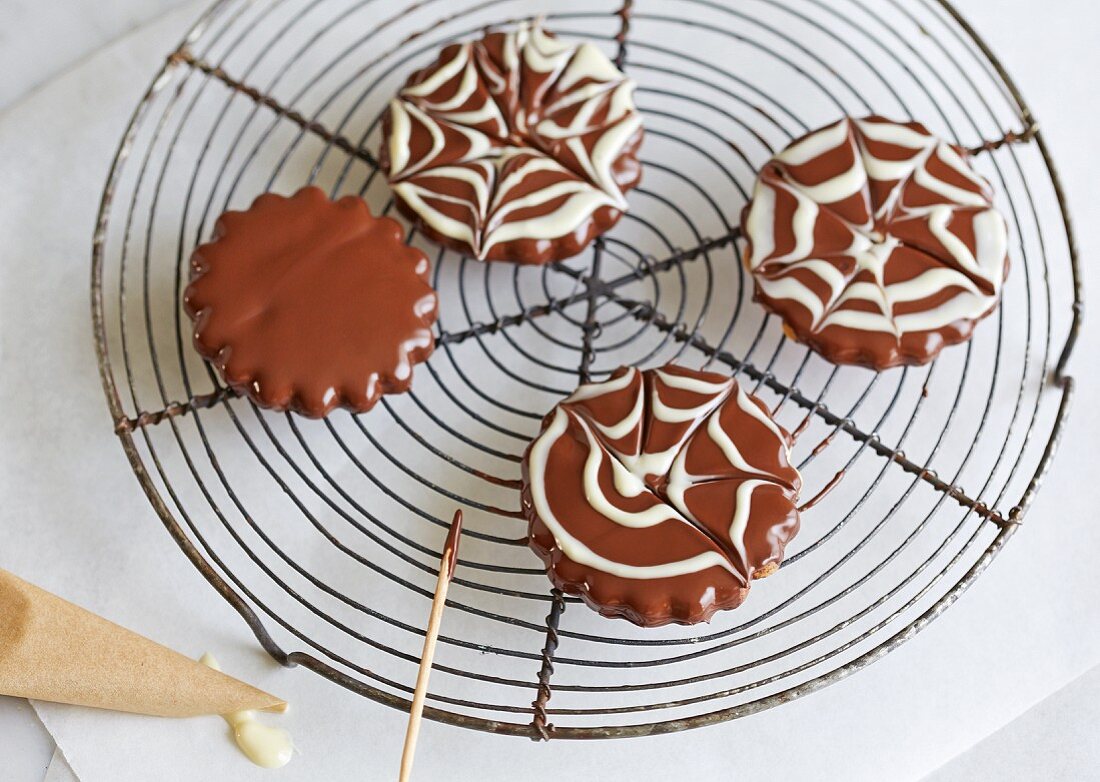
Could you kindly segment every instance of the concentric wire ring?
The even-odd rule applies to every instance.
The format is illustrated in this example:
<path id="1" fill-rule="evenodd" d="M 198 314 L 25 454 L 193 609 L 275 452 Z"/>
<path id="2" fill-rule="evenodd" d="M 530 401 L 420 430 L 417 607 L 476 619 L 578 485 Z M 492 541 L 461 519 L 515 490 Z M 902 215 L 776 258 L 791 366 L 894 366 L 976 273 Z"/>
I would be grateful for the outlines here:
<path id="1" fill-rule="evenodd" d="M 1016 530 L 1054 453 L 1073 386 L 1062 371 L 1076 335 L 1081 304 L 1075 247 L 1057 176 L 1028 109 L 998 62 L 951 6 L 938 0 L 751 0 L 733 7 L 711 0 L 555 3 L 546 25 L 568 40 L 588 39 L 623 58 L 646 122 L 645 177 L 621 223 L 578 258 L 538 269 L 476 263 L 409 234 L 430 255 L 441 302 L 437 353 L 417 370 L 413 390 L 360 417 L 339 413 L 320 423 L 264 412 L 226 392 L 192 350 L 179 303 L 190 251 L 208 236 L 216 215 L 270 189 L 288 192 L 313 181 L 335 194 L 358 193 L 378 212 L 393 213 L 392 198 L 376 165 L 380 114 L 407 74 L 445 45 L 539 11 L 524 0 L 421 0 L 397 11 L 381 0 L 224 0 L 210 8 L 172 55 L 136 110 L 105 189 L 93 254 L 93 313 L 101 370 L 116 431 L 142 485 L 172 536 L 280 662 L 303 665 L 380 702 L 407 708 L 445 527 L 456 505 L 468 518 L 426 716 L 459 725 L 540 739 L 636 736 L 682 729 L 750 714 L 834 682 L 907 640 L 959 596 Z M 800 434 L 795 452 L 810 494 L 837 486 L 810 512 L 780 575 L 754 587 L 748 603 L 705 627 L 644 630 L 602 618 L 553 590 L 527 545 L 518 500 L 520 455 L 548 409 L 583 378 L 604 376 L 620 364 L 651 365 L 671 360 L 730 371 L 773 406 L 781 423 Z M 881 373 L 832 366 L 785 338 L 777 322 L 755 305 L 739 256 L 738 217 L 759 165 L 792 138 L 845 112 L 920 119 L 955 144 L 993 148 L 978 157 L 1012 229 L 1011 273 L 1001 310 L 982 324 L 972 343 L 947 351 L 928 366 Z"/>

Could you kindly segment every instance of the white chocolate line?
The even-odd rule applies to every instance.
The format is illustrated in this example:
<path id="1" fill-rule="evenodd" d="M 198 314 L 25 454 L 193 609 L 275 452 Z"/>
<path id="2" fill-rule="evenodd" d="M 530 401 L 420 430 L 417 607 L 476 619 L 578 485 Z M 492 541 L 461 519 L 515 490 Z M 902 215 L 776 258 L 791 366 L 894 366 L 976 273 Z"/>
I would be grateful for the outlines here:
<path id="1" fill-rule="evenodd" d="M 813 333 L 835 325 L 858 331 L 892 334 L 899 342 L 905 334 L 943 329 L 956 321 L 980 319 L 997 304 L 1007 265 L 1007 225 L 990 201 L 988 185 L 953 147 L 928 134 L 899 123 L 863 120 L 845 120 L 805 137 L 774 157 L 780 168 L 805 165 L 855 140 L 859 154 L 849 169 L 818 185 L 794 183 L 785 172 L 783 181 L 758 178 L 744 226 L 751 248 L 746 260 L 760 291 L 769 299 L 794 301 L 806 310 Z M 888 184 L 875 218 L 886 221 L 886 231 L 894 220 L 924 229 L 944 250 L 934 253 L 934 245 L 905 251 L 920 252 L 938 267 L 889 284 L 886 268 L 904 245 L 896 237 L 870 231 L 868 226 L 849 226 L 853 233 L 852 247 L 833 256 L 814 256 L 820 210 L 861 191 L 869 199 L 868 181 Z M 906 189 L 911 183 L 944 199 L 944 203 L 920 207 L 906 205 Z M 936 177 L 929 168 L 933 162 L 941 163 L 975 186 L 974 191 Z M 896 305 L 931 299 L 950 290 L 949 298 L 925 310 L 897 314 Z M 779 190 L 796 199 L 794 216 L 781 224 L 776 205 Z M 974 236 L 973 247 L 950 227 L 955 219 L 966 219 L 963 210 L 970 214 Z M 900 159 L 881 159 L 872 154 L 870 141 L 901 147 Z M 793 236 L 793 248 L 784 254 L 777 251 L 778 236 Z M 806 272 L 819 279 L 826 294 L 812 288 L 805 281 Z M 854 310 L 848 303 L 863 302 L 863 307 Z M 874 305 L 874 311 L 865 311 L 867 301 Z"/>

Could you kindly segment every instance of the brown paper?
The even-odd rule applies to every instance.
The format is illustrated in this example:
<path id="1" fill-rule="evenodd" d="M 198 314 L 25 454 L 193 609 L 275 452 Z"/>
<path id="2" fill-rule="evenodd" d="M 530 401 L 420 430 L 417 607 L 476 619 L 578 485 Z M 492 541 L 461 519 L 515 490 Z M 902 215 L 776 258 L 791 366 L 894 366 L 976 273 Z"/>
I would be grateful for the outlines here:
<path id="1" fill-rule="evenodd" d="M 243 710 L 284 711 L 287 703 L 147 639 L 30 584 L 0 568 L 0 694 L 159 716 L 177 717 L 222 714 Z"/>

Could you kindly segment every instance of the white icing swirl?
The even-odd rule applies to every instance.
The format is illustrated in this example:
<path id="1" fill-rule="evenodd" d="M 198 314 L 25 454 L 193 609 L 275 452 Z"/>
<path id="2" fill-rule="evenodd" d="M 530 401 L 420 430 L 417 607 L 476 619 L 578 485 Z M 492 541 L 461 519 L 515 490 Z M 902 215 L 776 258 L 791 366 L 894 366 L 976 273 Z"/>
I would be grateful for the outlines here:
<path id="1" fill-rule="evenodd" d="M 719 381 L 666 370 L 648 371 L 650 392 L 635 368 L 603 382 L 584 384 L 556 408 L 545 429 L 532 444 L 527 455 L 527 484 L 534 513 L 550 532 L 563 555 L 577 564 L 626 579 L 655 579 L 695 573 L 717 565 L 747 584 L 754 567 L 744 539 L 754 514 L 753 495 L 758 488 L 769 485 L 779 487 L 793 507 L 801 481 L 796 470 L 780 455 L 788 456 L 789 438 L 733 379 Z M 640 566 L 615 560 L 599 549 L 604 533 L 588 539 L 575 518 L 561 518 L 554 510 L 551 451 L 566 437 L 584 444 L 583 495 L 591 511 L 617 527 L 644 530 L 664 523 L 690 525 L 700 534 L 700 554 L 657 565 Z M 693 486 L 727 480 L 734 497 L 731 519 L 699 519 L 690 511 Z M 640 429 L 650 433 L 662 423 L 683 431 L 670 447 L 651 452 L 649 443 L 642 443 L 637 452 L 622 454 L 609 443 Z M 690 450 L 697 447 L 719 455 L 715 474 L 695 476 L 687 471 Z M 662 401 L 658 389 L 663 386 L 668 393 L 678 390 L 702 397 L 684 406 L 670 406 Z M 638 512 L 624 509 L 620 498 L 635 498 L 650 490 L 659 501 Z M 592 405 L 604 398 L 613 400 L 600 411 L 628 409 L 618 421 L 596 421 Z M 607 493 L 599 478 L 609 463 L 616 496 Z M 747 436 L 755 443 L 751 458 L 741 453 Z M 654 489 L 646 480 L 656 475 L 664 478 L 662 489 Z M 630 402 L 629 394 L 650 402 L 645 410 Z M 759 447 L 761 436 L 775 448 Z M 763 431 L 747 432 L 754 427 L 762 427 Z"/>
<path id="2" fill-rule="evenodd" d="M 988 185 L 957 150 L 918 126 L 871 118 L 843 120 L 806 136 L 778 154 L 759 176 L 743 224 L 750 247 L 745 259 L 765 300 L 797 302 L 809 314 L 807 329 L 815 334 L 830 326 L 891 335 L 899 342 L 906 334 L 941 330 L 959 321 L 976 321 L 990 312 L 998 302 L 1007 266 L 1007 228 L 1003 217 L 993 208 Z M 869 221 L 859 226 L 852 221 L 864 203 L 873 209 Z M 850 156 L 853 164 L 837 174 L 832 166 Z M 810 180 L 808 170 L 831 172 L 823 181 Z M 823 235 L 837 245 L 820 248 Z M 839 239 L 846 231 L 851 239 L 846 248 Z M 893 147 L 888 153 L 881 152 L 883 144 Z"/>
<path id="3" fill-rule="evenodd" d="M 552 510 L 546 491 L 546 476 L 548 455 L 555 442 L 566 432 L 569 414 L 559 407 L 551 424 L 531 447 L 528 458 L 532 502 L 539 517 L 554 537 L 556 543 L 565 555 L 574 562 L 623 578 L 632 579 L 649 579 L 668 578 L 697 572 L 717 566 L 736 574 L 730 562 L 717 551 L 705 551 L 688 559 L 651 566 L 637 566 L 614 561 L 598 554 L 569 532 L 568 527 L 559 520 Z M 602 492 L 595 476 L 599 473 L 589 469 L 587 462 L 584 477 L 586 492 L 593 501 L 597 510 L 611 509 L 609 519 L 622 526 L 647 526 L 677 517 L 670 514 L 668 507 L 654 506 L 651 510 L 658 512 L 638 522 L 637 515 L 619 512 Z M 602 451 L 591 437 L 591 430 L 587 430 L 591 449 L 590 462 L 595 454 L 598 460 Z"/>
<path id="4" fill-rule="evenodd" d="M 504 33 L 493 33 L 497 55 L 491 55 L 485 41 L 451 46 L 421 82 L 404 88 L 389 106 L 387 148 L 389 178 L 397 196 L 426 226 L 466 247 L 473 256 L 484 260 L 496 247 L 519 241 L 554 240 L 574 234 L 602 208 L 624 211 L 628 206 L 615 168 L 642 128 L 633 100 L 634 85 L 597 47 L 587 43 L 576 45 L 557 39 L 543 30 L 539 22 L 525 22 Z M 466 192 L 472 188 L 477 197 L 456 199 L 455 191 Z M 465 218 L 454 217 L 456 202 Z M 473 174 L 470 164 L 482 164 Z"/>

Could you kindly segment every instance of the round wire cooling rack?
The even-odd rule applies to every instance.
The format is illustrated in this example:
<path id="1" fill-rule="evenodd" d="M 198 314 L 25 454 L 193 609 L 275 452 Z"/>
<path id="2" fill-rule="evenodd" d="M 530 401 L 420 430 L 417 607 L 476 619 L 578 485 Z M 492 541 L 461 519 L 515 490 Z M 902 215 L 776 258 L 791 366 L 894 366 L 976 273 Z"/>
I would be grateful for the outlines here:
<path id="1" fill-rule="evenodd" d="M 980 574 L 1020 524 L 1057 446 L 1074 384 L 1063 371 L 1078 330 L 1081 306 L 1075 246 L 1061 188 L 1036 121 L 993 53 L 945 0 L 662 0 L 533 3 L 520 0 L 422 0 L 403 7 L 381 0 L 222 0 L 205 12 L 153 81 L 132 117 L 105 188 L 93 254 L 93 317 L 101 372 L 115 428 L 140 482 L 172 537 L 278 662 L 303 665 L 358 693 L 403 710 L 408 707 L 444 532 L 456 505 L 466 512 L 466 528 L 425 715 L 451 724 L 537 739 L 625 737 L 673 731 L 745 716 L 833 683 L 897 647 L 949 606 Z M 261 411 L 222 387 L 192 349 L 179 302 L 192 248 L 209 236 L 216 215 L 270 189 L 290 193 L 306 182 L 364 197 L 377 212 L 393 211 L 377 161 L 380 115 L 408 73 L 430 61 L 441 46 L 542 12 L 559 37 L 594 41 L 634 78 L 648 134 L 641 152 L 646 176 L 622 222 L 579 257 L 541 268 L 476 263 L 408 234 L 430 254 L 441 302 L 437 349 L 406 395 L 387 397 L 370 414 L 313 421 Z M 618 365 L 669 362 L 726 369 L 759 394 L 798 437 L 794 453 L 810 495 L 835 486 L 805 518 L 780 574 L 755 585 L 746 604 L 705 626 L 644 629 L 600 617 L 552 588 L 526 544 L 518 497 L 520 455 L 545 412 L 580 380 L 604 377 Z M 755 304 L 738 256 L 737 218 L 759 165 L 789 140 L 840 115 L 873 113 L 920 120 L 947 139 L 972 149 L 1011 227 L 1011 270 L 1002 306 L 967 345 L 949 349 L 928 367 L 873 372 L 832 366 L 783 336 L 779 323 Z"/>

